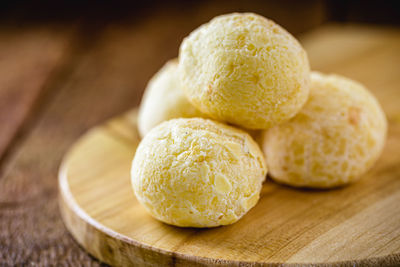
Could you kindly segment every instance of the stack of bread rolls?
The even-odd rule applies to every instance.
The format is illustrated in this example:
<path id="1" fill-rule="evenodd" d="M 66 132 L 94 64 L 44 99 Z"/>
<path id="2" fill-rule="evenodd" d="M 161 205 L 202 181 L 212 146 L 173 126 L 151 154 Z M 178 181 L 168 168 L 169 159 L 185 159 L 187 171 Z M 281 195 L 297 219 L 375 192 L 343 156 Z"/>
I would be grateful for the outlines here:
<path id="1" fill-rule="evenodd" d="M 375 162 L 383 149 L 387 127 L 386 118 L 377 100 L 362 84 L 341 76 L 310 71 L 307 55 L 299 42 L 283 28 L 270 20 L 252 13 L 234 13 L 217 17 L 193 31 L 181 44 L 178 59 L 171 60 L 149 81 L 139 109 L 138 126 L 142 139 L 136 151 L 131 170 L 132 185 L 137 199 L 154 218 L 169 224 L 184 227 L 212 227 L 234 223 L 258 203 L 263 182 L 267 174 L 274 181 L 296 187 L 331 188 L 346 185 L 359 179 Z"/>

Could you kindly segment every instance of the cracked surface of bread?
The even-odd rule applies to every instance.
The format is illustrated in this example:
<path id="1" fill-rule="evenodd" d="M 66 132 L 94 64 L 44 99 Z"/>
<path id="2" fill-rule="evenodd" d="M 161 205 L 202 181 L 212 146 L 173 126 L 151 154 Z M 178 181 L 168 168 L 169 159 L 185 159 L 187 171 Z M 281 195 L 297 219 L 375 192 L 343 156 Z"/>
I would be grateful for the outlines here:
<path id="1" fill-rule="evenodd" d="M 264 132 L 262 144 L 270 174 L 273 179 L 289 185 L 301 187 L 329 188 L 344 185 L 355 181 L 372 166 L 381 153 L 385 142 L 387 127 L 387 122 L 384 113 L 375 97 L 361 84 L 341 76 L 335 75 L 325 75 L 314 71 L 311 76 L 311 87 L 309 99 L 301 111 L 291 120 Z"/>
<path id="2" fill-rule="evenodd" d="M 244 131 L 207 119 L 198 118 L 186 119 L 180 118 L 164 122 L 152 129 L 144 138 L 138 146 L 132 165 L 131 176 L 132 184 L 136 197 L 152 216 L 166 223 L 183 227 L 212 227 L 234 223 L 258 202 L 261 186 L 267 171 L 262 152 L 251 136 Z"/>
<path id="3" fill-rule="evenodd" d="M 309 65 L 306 53 L 298 41 L 284 29 L 272 21 L 252 13 L 234 13 L 217 17 L 192 32 L 181 44 L 179 58 L 179 73 L 184 91 L 190 102 L 204 113 L 216 119 L 238 125 L 250 129 L 265 129 L 287 120 L 295 115 L 307 100 L 309 89 Z"/>
<path id="4" fill-rule="evenodd" d="M 206 117 L 206 115 L 197 110 L 187 99 L 183 93 L 177 73 L 177 59 L 173 59 L 168 61 L 152 78 L 149 82 L 144 93 L 139 109 L 138 120 L 138 126 L 139 132 L 142 137 L 155 126 L 164 121 L 174 118 Z"/>

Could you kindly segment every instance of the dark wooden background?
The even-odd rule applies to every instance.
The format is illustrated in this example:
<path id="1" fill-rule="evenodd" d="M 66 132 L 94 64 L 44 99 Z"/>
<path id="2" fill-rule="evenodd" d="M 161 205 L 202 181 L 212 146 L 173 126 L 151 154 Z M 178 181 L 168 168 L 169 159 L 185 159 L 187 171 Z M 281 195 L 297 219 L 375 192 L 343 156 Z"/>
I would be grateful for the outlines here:
<path id="1" fill-rule="evenodd" d="M 296 35 L 303 34 L 331 21 L 388 24 L 398 26 L 400 17 L 395 2 L 335 1 L 277 1 L 173 1 L 167 3 L 163 1 L 90 1 L 83 3 L 76 1 L 24 1 L 2 2 L 0 9 L 0 266 L 37 265 L 96 266 L 100 264 L 81 249 L 67 232 L 61 220 L 58 208 L 57 172 L 61 158 L 70 145 L 83 133 L 92 126 L 138 105 L 147 81 L 163 64 L 167 59 L 177 56 L 180 41 L 193 29 L 216 15 L 234 11 L 253 11 L 273 19 Z"/>

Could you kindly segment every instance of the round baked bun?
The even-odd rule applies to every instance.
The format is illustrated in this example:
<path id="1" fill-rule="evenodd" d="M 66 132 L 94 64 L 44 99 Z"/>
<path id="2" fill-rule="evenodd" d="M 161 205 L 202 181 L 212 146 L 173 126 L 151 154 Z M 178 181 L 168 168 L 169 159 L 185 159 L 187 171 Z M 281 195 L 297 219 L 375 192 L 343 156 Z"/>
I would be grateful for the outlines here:
<path id="1" fill-rule="evenodd" d="M 181 44 L 179 56 L 179 73 L 184 91 L 190 102 L 201 111 L 216 119 L 238 125 L 250 129 L 265 129 L 289 119 L 295 115 L 307 100 L 309 89 L 309 65 L 306 53 L 297 40 L 285 30 L 274 22 L 256 14 L 248 13 L 235 13 L 217 17 L 192 32 Z"/>
<path id="2" fill-rule="evenodd" d="M 183 118 L 198 117 L 205 117 L 205 115 L 196 109 L 187 99 L 182 91 L 177 73 L 177 60 L 174 59 L 167 62 L 153 77 L 148 84 L 143 96 L 139 109 L 138 120 L 138 129 L 141 136 L 142 137 L 155 126 L 164 121 L 174 118 L 185 117 Z"/>
<path id="3" fill-rule="evenodd" d="M 311 89 L 309 99 L 301 111 L 291 120 L 264 132 L 262 144 L 271 177 L 275 180 L 292 186 L 318 188 L 329 188 L 344 185 L 355 181 L 371 167 L 380 155 L 386 138 L 387 122 L 384 113 L 375 97 L 361 84 L 346 78 L 336 75 L 324 75 L 313 71 L 311 78 Z"/>
<path id="4" fill-rule="evenodd" d="M 133 161 L 131 173 L 133 189 L 137 198 L 150 214 L 159 220 L 169 224 L 184 227 L 212 227 L 234 223 L 256 204 L 259 198 L 262 182 L 267 172 L 261 150 L 249 134 L 241 130 L 210 120 L 199 118 L 186 119 L 180 118 L 164 122 L 152 129 L 139 144 Z"/>

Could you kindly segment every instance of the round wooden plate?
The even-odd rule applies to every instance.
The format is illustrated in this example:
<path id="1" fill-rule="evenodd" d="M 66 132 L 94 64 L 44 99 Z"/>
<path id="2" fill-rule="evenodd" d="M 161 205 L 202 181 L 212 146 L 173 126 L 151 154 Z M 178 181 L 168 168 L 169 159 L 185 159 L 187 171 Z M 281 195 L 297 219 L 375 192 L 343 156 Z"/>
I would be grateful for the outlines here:
<path id="1" fill-rule="evenodd" d="M 226 266 L 294 264 L 311 263 L 321 265 L 400 265 L 400 160 L 398 154 L 400 150 L 399 129 L 390 132 L 386 148 L 381 158 L 374 168 L 358 183 L 339 189 L 326 191 L 293 189 L 268 181 L 264 184 L 260 201 L 253 209 L 238 222 L 232 225 L 210 229 L 178 228 L 161 223 L 149 216 L 136 200 L 130 185 L 130 167 L 139 139 L 136 128 L 136 110 L 94 128 L 77 141 L 65 157 L 59 172 L 60 206 L 65 225 L 81 246 L 94 256 L 102 261 L 113 265 L 186 266 L 221 265 Z"/>

